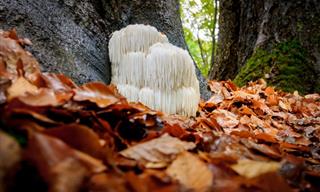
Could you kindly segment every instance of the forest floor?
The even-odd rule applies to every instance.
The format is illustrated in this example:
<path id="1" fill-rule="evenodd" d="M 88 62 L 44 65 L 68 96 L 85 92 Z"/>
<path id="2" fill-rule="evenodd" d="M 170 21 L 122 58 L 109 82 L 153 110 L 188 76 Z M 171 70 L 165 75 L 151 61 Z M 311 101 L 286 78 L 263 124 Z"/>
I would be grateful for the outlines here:
<path id="1" fill-rule="evenodd" d="M 30 53 L 24 50 L 22 46 L 31 44 L 30 40 L 18 38 L 15 31 L 0 32 L 0 174 L 0 190 L 19 191 L 29 189 L 33 191 L 135 191 L 139 192 L 148 191 L 320 191 L 320 163 L 320 94 L 312 94 L 301 96 L 298 92 L 290 93 L 283 92 L 270 87 L 262 79 L 239 88 L 230 81 L 211 81 L 207 84 L 212 93 L 211 99 L 200 103 L 196 117 L 189 118 L 177 115 L 167 115 L 161 112 L 152 110 L 140 103 L 131 103 L 118 93 L 114 86 L 96 82 L 91 82 L 78 86 L 70 79 L 62 74 L 42 73 L 36 60 Z"/>

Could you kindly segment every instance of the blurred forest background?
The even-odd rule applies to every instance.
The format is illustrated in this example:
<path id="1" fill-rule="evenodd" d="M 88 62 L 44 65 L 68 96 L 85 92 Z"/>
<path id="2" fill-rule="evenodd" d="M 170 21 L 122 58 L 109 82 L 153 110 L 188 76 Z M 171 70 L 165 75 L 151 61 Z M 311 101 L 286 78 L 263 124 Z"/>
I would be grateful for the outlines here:
<path id="1" fill-rule="evenodd" d="M 180 0 L 180 9 L 184 35 L 190 52 L 195 62 L 203 75 L 209 79 L 214 79 L 223 80 L 230 79 L 234 81 L 237 85 L 242 86 L 250 81 L 254 81 L 260 78 L 264 78 L 269 84 L 286 91 L 292 92 L 296 90 L 302 93 L 320 92 L 320 7 L 318 2 L 314 0 L 298 1 L 284 0 L 286 1 L 274 0 L 255 1 L 225 0 Z"/>
<path id="2" fill-rule="evenodd" d="M 180 0 L 181 7 L 181 16 L 185 38 L 191 54 L 194 60 L 204 76 L 207 77 L 210 69 L 214 62 L 214 56 L 216 52 L 216 43 L 218 32 L 218 19 L 219 7 L 218 0 Z"/>

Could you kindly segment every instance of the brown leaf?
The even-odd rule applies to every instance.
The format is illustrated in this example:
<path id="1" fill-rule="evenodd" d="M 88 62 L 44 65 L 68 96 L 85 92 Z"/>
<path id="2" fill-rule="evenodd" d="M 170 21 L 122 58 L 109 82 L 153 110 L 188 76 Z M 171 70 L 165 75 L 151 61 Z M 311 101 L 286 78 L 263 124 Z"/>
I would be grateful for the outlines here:
<path id="1" fill-rule="evenodd" d="M 281 157 L 281 155 L 278 149 L 274 147 L 269 146 L 264 144 L 260 144 L 256 143 L 251 140 L 247 139 L 246 140 L 242 139 L 241 142 L 247 146 L 249 148 L 255 149 L 256 150 L 268 156 L 269 157 L 276 159 L 280 159 Z"/>
<path id="2" fill-rule="evenodd" d="M 38 112 L 31 109 L 25 108 L 15 108 L 10 111 L 14 114 L 25 115 L 29 115 L 34 118 L 34 119 L 39 120 L 46 123 L 54 124 L 58 124 L 59 123 L 55 121 L 40 113 L 38 113 Z"/>
<path id="3" fill-rule="evenodd" d="M 92 176 L 91 178 L 88 185 L 89 191 L 96 192 L 127 192 L 128 190 L 127 186 L 126 188 L 126 183 L 125 179 L 113 173 L 102 173 Z"/>
<path id="4" fill-rule="evenodd" d="M 51 191 L 78 191 L 82 184 L 83 179 L 90 173 L 105 171 L 105 167 L 100 161 L 73 149 L 68 146 L 60 140 L 55 138 L 38 133 L 35 132 L 31 134 L 29 139 L 27 152 L 26 154 L 28 159 L 37 167 L 40 174 L 50 185 Z M 73 178 L 73 180 L 66 179 L 68 178 Z"/>
<path id="5" fill-rule="evenodd" d="M 259 189 L 261 190 L 259 191 L 274 192 L 284 191 L 287 192 L 292 192 L 297 191 L 296 189 L 292 189 L 287 182 L 285 178 L 282 177 L 279 173 L 275 172 L 267 172 L 267 173 L 260 175 L 259 176 L 248 180 L 244 182 L 244 185 L 251 186 L 254 188 Z"/>
<path id="6" fill-rule="evenodd" d="M 28 52 L 23 49 L 20 44 L 23 42 L 27 42 L 22 39 L 20 40 L 17 36 L 13 29 L 12 31 L 2 32 L 0 34 L 0 57 L 2 61 L 0 62 L 2 66 L 4 66 L 5 70 L 1 66 L 0 74 L 4 76 L 9 79 L 15 79 L 18 77 L 18 73 L 22 71 L 26 79 L 32 82 L 36 80 L 38 75 L 40 71 L 39 65 L 35 58 Z M 18 61 L 20 64 L 20 66 L 17 66 Z"/>
<path id="7" fill-rule="evenodd" d="M 1 78 L 1 73 L 0 76 L 0 104 L 2 104 L 6 102 L 7 98 L 6 92 L 7 90 L 11 85 L 11 81 L 7 79 L 3 78 Z M 0 59 L 0 68 L 1 66 L 1 57 Z"/>
<path id="8" fill-rule="evenodd" d="M 175 179 L 176 179 L 188 189 L 201 192 L 202 191 L 208 191 L 208 189 L 212 186 L 213 182 L 213 175 L 207 165 L 203 162 L 196 156 L 188 152 L 184 152 L 179 155 L 175 161 L 173 161 L 171 165 L 166 169 L 166 173 Z"/>
<path id="9" fill-rule="evenodd" d="M 238 174 L 247 178 L 253 178 L 269 172 L 276 172 L 278 171 L 280 167 L 280 163 L 271 161 L 270 162 L 266 162 L 249 160 L 243 159 L 245 160 L 239 160 L 237 164 L 232 165 L 231 168 L 238 173 Z"/>
<path id="10" fill-rule="evenodd" d="M 95 103 L 98 107 L 103 108 L 107 107 L 120 101 L 124 99 L 121 95 L 118 94 L 115 87 L 110 85 L 108 86 L 102 83 L 96 82 L 92 82 L 90 83 L 84 84 L 84 85 L 76 89 L 74 89 L 75 93 L 74 97 L 72 98 L 76 101 L 89 101 Z"/>
<path id="11" fill-rule="evenodd" d="M 76 192 L 80 190 L 83 184 L 82 184 L 84 180 L 88 175 L 88 171 L 80 162 L 76 160 L 71 158 L 68 158 L 58 163 L 54 166 L 51 169 L 51 177 L 49 181 L 49 186 L 50 184 L 49 190 L 53 192 Z"/>
<path id="12" fill-rule="evenodd" d="M 12 172 L 13 172 L 15 167 L 20 160 L 21 162 L 21 156 L 22 151 L 19 145 L 15 139 L 5 133 L 1 131 L 0 132 L 0 191 L 6 191 L 5 188 L 7 184 L 8 186 L 8 180 L 4 179 L 9 175 L 13 175 Z"/>
<path id="13" fill-rule="evenodd" d="M 217 81 L 210 81 L 209 80 L 208 85 L 210 89 L 212 91 L 210 92 L 217 93 L 221 92 L 221 91 L 223 87 L 221 83 Z"/>
<path id="14" fill-rule="evenodd" d="M 73 96 L 71 95 L 65 95 L 64 97 L 60 95 L 58 96 L 52 91 L 54 90 L 41 88 L 42 89 L 39 89 L 37 93 L 33 94 L 27 94 L 23 96 L 19 97 L 19 100 L 29 105 L 34 106 L 58 106 L 63 104 L 67 101 Z"/>
<path id="15" fill-rule="evenodd" d="M 135 174 L 132 172 L 130 172 L 126 174 L 125 177 L 128 182 L 133 190 L 133 191 L 138 192 L 146 192 L 148 191 L 148 187 L 147 187 L 146 183 Z"/>
<path id="16" fill-rule="evenodd" d="M 239 108 L 239 111 L 241 115 L 257 115 L 252 111 L 254 110 L 252 110 L 248 107 L 244 105 L 243 106 Z"/>
<path id="17" fill-rule="evenodd" d="M 238 116 L 233 113 L 226 110 L 220 109 L 216 110 L 215 109 L 212 113 L 212 117 L 214 117 L 219 125 L 224 128 L 232 128 L 236 127 L 239 123 Z"/>
<path id="18" fill-rule="evenodd" d="M 12 99 L 12 98 L 25 96 L 28 94 L 26 93 L 33 94 L 37 94 L 38 92 L 38 88 L 23 77 L 19 77 L 18 79 L 14 81 L 10 87 L 9 87 L 7 91 L 8 97 L 8 99 Z"/>
<path id="19" fill-rule="evenodd" d="M 87 126 L 76 124 L 70 124 L 68 125 L 63 125 L 58 127 L 45 130 L 44 133 L 49 135 L 60 139 L 66 143 L 67 144 L 74 148 L 90 155 L 97 158 L 102 158 L 102 147 L 99 141 L 99 138 L 97 134 Z"/>
<path id="20" fill-rule="evenodd" d="M 176 155 L 186 150 L 194 149 L 195 145 L 196 144 L 189 142 L 185 142 L 178 139 L 174 137 L 169 136 L 168 134 L 165 134 L 160 137 L 134 146 L 120 152 L 120 154 L 126 157 L 147 163 L 163 163 L 164 166 L 166 163 L 171 161 L 174 157 Z"/>
<path id="21" fill-rule="evenodd" d="M 69 100 L 72 96 L 73 95 L 65 95 L 67 94 L 61 95 L 56 95 L 54 91 L 51 89 L 43 88 L 39 88 L 33 84 L 31 83 L 23 77 L 19 77 L 18 79 L 13 82 L 13 83 L 7 90 L 8 99 L 10 100 L 14 98 L 18 98 L 23 102 L 29 105 L 38 106 L 49 106 L 47 105 L 55 106 L 60 105 Z"/>
<path id="22" fill-rule="evenodd" d="M 42 76 L 42 77 L 46 83 L 48 88 L 52 89 L 55 91 L 66 91 L 64 92 L 70 91 L 73 89 L 78 87 L 71 79 L 67 77 L 62 74 L 44 73 L 40 75 Z"/>
<path id="23" fill-rule="evenodd" d="M 214 94 L 206 103 L 206 104 L 210 103 L 208 104 L 218 105 L 220 103 L 225 99 L 223 95 L 221 94 Z"/>

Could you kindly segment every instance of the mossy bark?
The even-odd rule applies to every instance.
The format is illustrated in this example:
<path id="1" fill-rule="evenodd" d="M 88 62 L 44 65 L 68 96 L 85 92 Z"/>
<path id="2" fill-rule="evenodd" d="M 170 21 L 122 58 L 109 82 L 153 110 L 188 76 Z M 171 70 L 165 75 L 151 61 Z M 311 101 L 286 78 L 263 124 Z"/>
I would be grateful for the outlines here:
<path id="1" fill-rule="evenodd" d="M 251 58 L 248 59 L 246 64 L 241 69 L 237 76 L 235 77 L 234 82 L 240 86 L 244 85 L 250 81 L 254 81 L 260 78 L 265 78 L 269 84 L 288 92 L 292 92 L 296 90 L 303 94 L 315 91 L 314 87 L 315 83 L 315 78 L 316 74 L 314 70 L 312 65 L 308 62 L 308 57 L 307 52 L 302 46 L 299 41 L 295 40 L 291 40 L 289 41 L 280 43 L 276 45 L 269 51 L 264 50 L 260 48 L 255 50 Z"/>
<path id="2" fill-rule="evenodd" d="M 274 0 L 258 1 L 250 0 L 246 1 L 236 0 L 220 0 L 221 9 L 219 28 L 224 27 L 229 30 L 221 30 L 218 42 L 217 60 L 210 74 L 210 79 L 233 79 L 236 77 L 235 81 L 241 85 L 251 80 L 267 77 L 267 82 L 287 91 L 297 90 L 304 93 L 320 91 L 320 5 L 317 1 L 311 0 L 300 1 L 288 0 Z"/>

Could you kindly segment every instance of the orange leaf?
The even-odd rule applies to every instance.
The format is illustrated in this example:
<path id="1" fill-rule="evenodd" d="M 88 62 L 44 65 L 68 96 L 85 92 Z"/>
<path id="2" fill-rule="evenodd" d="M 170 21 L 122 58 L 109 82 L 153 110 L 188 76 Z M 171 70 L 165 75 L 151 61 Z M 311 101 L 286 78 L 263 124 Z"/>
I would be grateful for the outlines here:
<path id="1" fill-rule="evenodd" d="M 102 83 L 96 82 L 91 82 L 93 83 L 89 83 L 85 84 L 79 88 L 75 89 L 74 88 L 75 94 L 73 98 L 76 101 L 89 101 L 95 103 L 98 107 L 103 108 L 107 107 L 120 101 L 124 98 L 118 94 L 115 87 L 110 85 L 108 86 Z"/>
<path id="2" fill-rule="evenodd" d="M 183 151 L 193 149 L 195 146 L 195 144 L 190 142 L 186 142 L 182 141 L 177 138 L 169 136 L 168 134 L 165 134 L 160 137 L 143 143 L 138 144 L 134 146 L 120 152 L 120 154 L 126 157 L 144 162 L 159 163 L 165 165 L 165 163 L 170 162 L 173 158 L 176 155 Z"/>
<path id="3" fill-rule="evenodd" d="M 198 157 L 188 152 L 183 152 L 183 153 L 179 155 L 175 161 L 167 168 L 166 173 L 175 179 L 176 179 L 188 189 L 189 189 L 200 192 L 204 192 L 209 190 L 213 183 L 213 174 L 205 163 L 201 161 Z"/>
<path id="4" fill-rule="evenodd" d="M 49 135 L 60 139 L 66 143 L 67 144 L 76 149 L 86 153 L 94 157 L 98 158 L 102 158 L 102 147 L 99 141 L 99 138 L 97 134 L 90 129 L 90 128 L 83 125 L 75 124 L 72 124 L 68 125 L 63 125 L 58 127 L 45 130 L 44 133 Z"/>

